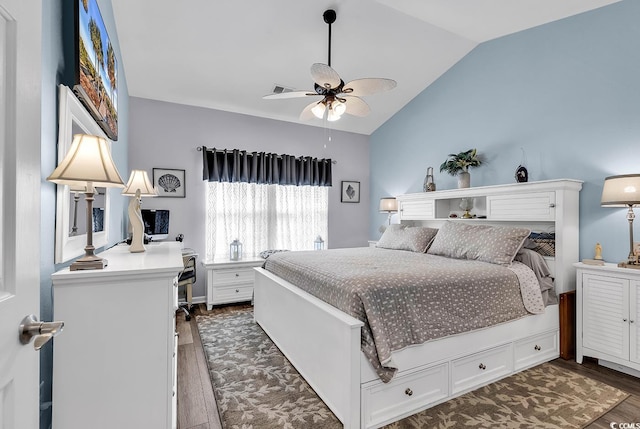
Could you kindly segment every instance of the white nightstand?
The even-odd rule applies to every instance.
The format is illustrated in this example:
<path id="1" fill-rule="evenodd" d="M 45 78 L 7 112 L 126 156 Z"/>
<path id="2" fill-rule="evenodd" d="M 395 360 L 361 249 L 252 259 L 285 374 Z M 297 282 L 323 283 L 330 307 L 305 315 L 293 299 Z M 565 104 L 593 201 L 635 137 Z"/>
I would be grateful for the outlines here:
<path id="1" fill-rule="evenodd" d="M 223 259 L 212 261 L 206 261 L 202 263 L 207 272 L 207 284 L 206 299 L 207 309 L 211 310 L 213 305 L 237 302 L 248 301 L 252 300 L 253 296 L 254 279 L 255 277 L 253 268 L 262 266 L 264 259 L 260 258 L 248 258 L 237 261 L 232 261 L 228 259 Z"/>
<path id="2" fill-rule="evenodd" d="M 620 268 L 613 264 L 602 266 L 596 266 L 577 263 L 577 276 L 576 299 L 576 326 L 577 330 L 576 347 L 576 361 L 581 364 L 584 356 L 599 358 L 599 364 L 640 378 L 640 315 L 640 269 Z"/>

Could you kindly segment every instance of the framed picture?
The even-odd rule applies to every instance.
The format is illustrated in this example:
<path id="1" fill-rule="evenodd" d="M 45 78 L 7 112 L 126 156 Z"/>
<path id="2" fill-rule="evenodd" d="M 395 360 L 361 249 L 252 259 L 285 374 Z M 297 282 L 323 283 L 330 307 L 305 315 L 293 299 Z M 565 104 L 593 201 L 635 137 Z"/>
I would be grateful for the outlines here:
<path id="1" fill-rule="evenodd" d="M 360 182 L 356 181 L 341 181 L 341 202 L 346 203 L 360 203 Z"/>
<path id="2" fill-rule="evenodd" d="M 118 65 L 115 51 L 114 51 L 96 0 L 75 0 L 75 27 L 76 31 L 74 36 L 76 57 L 75 62 L 75 76 L 73 90 L 99 125 L 110 139 L 114 141 L 118 140 Z"/>
<path id="3" fill-rule="evenodd" d="M 157 189 L 159 197 L 170 197 L 183 198 L 186 196 L 185 183 L 185 170 L 175 169 L 153 168 L 153 185 Z"/>

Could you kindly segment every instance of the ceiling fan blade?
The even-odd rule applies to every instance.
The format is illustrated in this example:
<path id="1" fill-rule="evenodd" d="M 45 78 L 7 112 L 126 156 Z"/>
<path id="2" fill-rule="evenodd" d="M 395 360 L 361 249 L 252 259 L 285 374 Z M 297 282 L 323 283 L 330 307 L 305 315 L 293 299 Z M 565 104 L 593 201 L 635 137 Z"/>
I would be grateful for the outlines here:
<path id="1" fill-rule="evenodd" d="M 295 98 L 309 96 L 319 96 L 315 91 L 291 91 L 289 92 L 285 92 L 274 94 L 269 94 L 262 97 L 264 99 L 282 99 Z"/>
<path id="2" fill-rule="evenodd" d="M 319 102 L 313 102 L 306 106 L 301 113 L 299 117 L 299 119 L 304 121 L 312 119 L 316 117 L 313 113 L 312 110 L 318 103 Z"/>
<path id="3" fill-rule="evenodd" d="M 370 108 L 366 102 L 360 98 L 356 96 L 345 95 L 340 97 L 344 99 L 346 107 L 345 113 L 355 116 L 362 117 L 368 116 L 370 112 Z"/>
<path id="4" fill-rule="evenodd" d="M 396 87 L 397 84 L 395 80 L 383 78 L 364 78 L 354 80 L 344 85 L 342 93 L 349 94 L 356 96 L 364 96 L 390 90 Z"/>
<path id="5" fill-rule="evenodd" d="M 311 67 L 311 77 L 317 84 L 326 89 L 332 89 L 338 87 L 342 81 L 338 73 L 329 66 L 321 63 L 314 63 Z"/>

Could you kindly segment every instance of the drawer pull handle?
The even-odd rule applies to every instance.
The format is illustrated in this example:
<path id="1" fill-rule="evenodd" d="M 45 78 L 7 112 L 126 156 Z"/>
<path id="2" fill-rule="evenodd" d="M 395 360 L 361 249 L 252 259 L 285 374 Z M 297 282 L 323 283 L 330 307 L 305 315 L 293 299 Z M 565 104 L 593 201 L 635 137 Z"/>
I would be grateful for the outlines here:
<path id="1" fill-rule="evenodd" d="M 235 292 L 238 293 L 239 293 L 239 289 L 236 289 Z"/>
<path id="2" fill-rule="evenodd" d="M 555 208 L 556 206 L 556 204 L 554 203 L 550 203 L 549 206 L 551 208 Z"/>
<path id="3" fill-rule="evenodd" d="M 541 350 L 541 347 L 539 345 L 535 345 L 534 350 L 539 351 Z"/>
<path id="4" fill-rule="evenodd" d="M 239 277 L 239 273 L 235 273 L 235 276 L 238 277 Z"/>
<path id="5" fill-rule="evenodd" d="M 405 391 L 405 393 L 407 396 L 411 396 L 413 395 L 413 391 L 409 388 L 408 387 Z"/>
<path id="6" fill-rule="evenodd" d="M 623 318 L 623 322 L 627 322 L 627 321 L 626 317 L 624 320 Z"/>
<path id="7" fill-rule="evenodd" d="M 479 368 L 479 369 L 484 370 L 486 369 L 486 366 L 482 363 L 480 363 Z"/>
<path id="8" fill-rule="evenodd" d="M 634 320 L 630 320 L 630 323 L 634 323 Z"/>

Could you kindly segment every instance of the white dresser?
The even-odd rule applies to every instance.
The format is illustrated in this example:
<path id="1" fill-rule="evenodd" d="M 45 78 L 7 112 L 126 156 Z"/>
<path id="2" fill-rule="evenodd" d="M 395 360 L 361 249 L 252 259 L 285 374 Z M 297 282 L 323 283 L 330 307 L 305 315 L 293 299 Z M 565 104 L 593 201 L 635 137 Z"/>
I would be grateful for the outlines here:
<path id="1" fill-rule="evenodd" d="M 259 258 L 249 258 L 241 260 L 233 261 L 227 259 L 223 259 L 202 263 L 207 272 L 207 284 L 206 299 L 207 309 L 211 310 L 214 305 L 252 300 L 255 277 L 254 267 L 259 267 L 263 265 L 265 259 Z"/>
<path id="2" fill-rule="evenodd" d="M 53 389 L 53 429 L 86 429 L 141 428 L 168 429 L 176 427 L 176 388 L 177 336 L 175 329 L 175 311 L 177 307 L 177 290 L 175 278 L 183 266 L 180 242 L 149 244 L 145 253 L 130 253 L 127 245 L 119 245 L 99 255 L 108 260 L 108 266 L 102 270 L 70 272 L 68 268 L 52 274 L 53 288 L 54 318 L 65 322 L 64 331 L 54 340 Z"/>
<path id="3" fill-rule="evenodd" d="M 584 356 L 598 358 L 600 364 L 635 376 L 640 377 L 640 269 L 619 268 L 616 264 L 607 264 L 603 266 L 595 266 L 577 263 L 576 312 L 577 318 L 576 361 L 581 364 Z"/>

